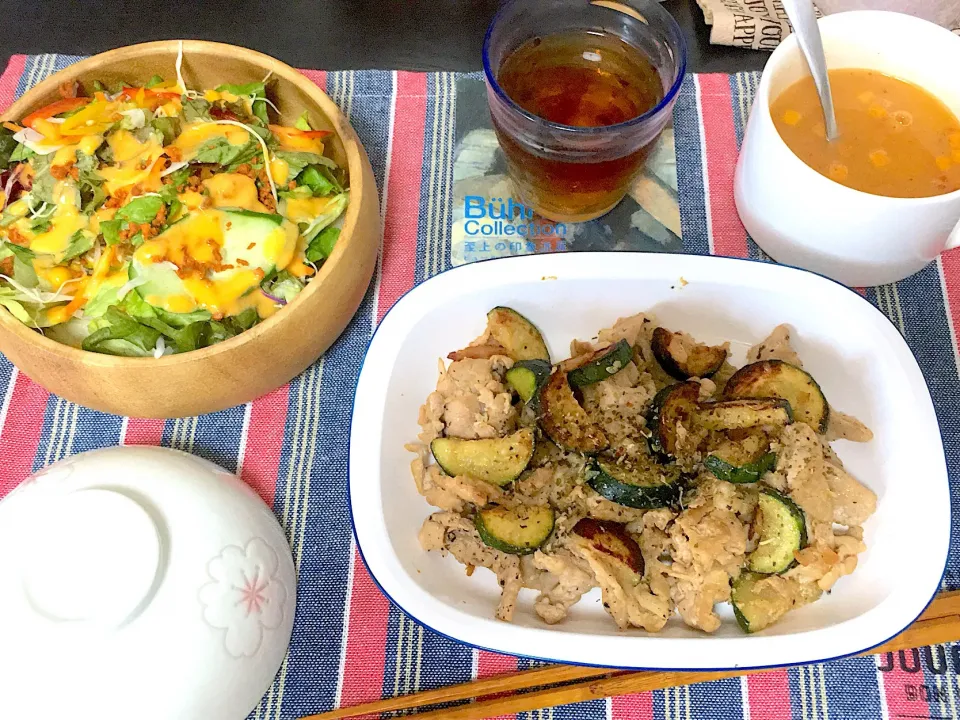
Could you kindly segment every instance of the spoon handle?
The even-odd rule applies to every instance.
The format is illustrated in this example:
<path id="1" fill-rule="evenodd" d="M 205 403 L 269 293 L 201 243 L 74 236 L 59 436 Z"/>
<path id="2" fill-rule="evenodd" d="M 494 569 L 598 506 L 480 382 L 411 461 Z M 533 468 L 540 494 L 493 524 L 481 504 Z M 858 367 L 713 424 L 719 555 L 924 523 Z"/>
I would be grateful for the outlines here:
<path id="1" fill-rule="evenodd" d="M 822 41 L 817 22 L 814 6 L 811 0 L 782 0 L 782 4 L 797 36 L 800 48 L 806 59 L 817 89 L 824 115 L 826 137 L 829 142 L 837 138 L 838 133 L 833 102 Z"/>

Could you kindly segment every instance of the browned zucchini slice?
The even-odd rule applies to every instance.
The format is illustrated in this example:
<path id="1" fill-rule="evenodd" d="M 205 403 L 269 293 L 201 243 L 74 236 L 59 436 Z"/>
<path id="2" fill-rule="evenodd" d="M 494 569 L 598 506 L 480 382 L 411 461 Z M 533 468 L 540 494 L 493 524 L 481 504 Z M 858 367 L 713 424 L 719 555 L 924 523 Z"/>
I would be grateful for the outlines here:
<path id="1" fill-rule="evenodd" d="M 516 361 L 538 359 L 549 361 L 549 353 L 541 334 L 534 324 L 524 316 L 511 308 L 502 306 L 493 308 L 488 314 L 488 329 L 493 339 L 506 350 L 508 356 Z"/>
<path id="2" fill-rule="evenodd" d="M 746 365 L 736 372 L 726 384 L 724 395 L 728 398 L 781 398 L 789 403 L 795 421 L 803 422 L 809 425 L 818 433 L 826 433 L 829 416 L 829 406 L 820 387 L 811 375 L 797 366 L 778 360 L 766 360 Z"/>
<path id="3" fill-rule="evenodd" d="M 666 372 L 673 377 L 680 380 L 686 380 L 692 377 L 708 378 L 720 369 L 727 357 L 727 350 L 723 347 L 714 347 L 698 343 L 689 334 L 669 331 L 661 326 L 653 331 L 651 347 L 657 360 Z"/>
<path id="4" fill-rule="evenodd" d="M 541 418 L 540 423 L 543 430 L 551 440 L 563 448 L 578 452 L 592 454 L 605 449 L 609 446 L 609 442 L 602 428 L 591 420 L 587 413 L 579 403 L 568 381 L 567 374 L 561 366 L 550 378 L 540 391 Z"/>
<path id="5" fill-rule="evenodd" d="M 789 403 L 785 400 L 773 398 L 760 399 L 746 398 L 702 403 L 698 415 L 698 423 L 709 430 L 721 431 L 752 428 L 759 426 L 783 427 L 792 422 L 793 418 Z"/>
<path id="6" fill-rule="evenodd" d="M 618 343 L 593 353 L 577 360 L 577 367 L 569 371 L 568 376 L 569 382 L 574 388 L 578 388 L 605 380 L 609 378 L 624 368 L 633 359 L 633 349 L 626 340 L 621 339 Z"/>
<path id="7" fill-rule="evenodd" d="M 623 525 L 614 522 L 584 518 L 577 522 L 572 532 L 587 541 L 594 550 L 612 557 L 639 575 L 644 575 L 644 561 L 640 547 L 626 531 Z"/>
<path id="8" fill-rule="evenodd" d="M 776 455 L 770 451 L 770 440 L 762 431 L 754 431 L 740 439 L 724 438 L 720 444 L 713 447 L 703 461 L 704 466 L 718 478 L 733 483 L 754 483 L 759 481 L 763 474 L 773 469 L 776 464 Z"/>
<path id="9" fill-rule="evenodd" d="M 676 456 L 677 440 L 677 426 L 679 422 L 689 429 L 695 424 L 699 406 L 698 402 L 700 385 L 696 382 L 689 381 L 670 386 L 662 396 L 655 398 L 654 405 L 655 420 L 652 424 L 651 430 L 656 433 L 655 449 L 659 452 L 672 456 Z M 660 402 L 659 409 L 656 408 L 658 398 Z"/>
<path id="10" fill-rule="evenodd" d="M 601 456 L 592 461 L 587 470 L 589 479 L 588 484 L 599 494 L 609 500 L 618 504 L 639 509 L 651 509 L 669 506 L 678 502 L 682 492 L 680 469 L 674 464 L 659 464 L 650 455 L 645 455 L 631 463 L 619 462 L 614 458 Z"/>

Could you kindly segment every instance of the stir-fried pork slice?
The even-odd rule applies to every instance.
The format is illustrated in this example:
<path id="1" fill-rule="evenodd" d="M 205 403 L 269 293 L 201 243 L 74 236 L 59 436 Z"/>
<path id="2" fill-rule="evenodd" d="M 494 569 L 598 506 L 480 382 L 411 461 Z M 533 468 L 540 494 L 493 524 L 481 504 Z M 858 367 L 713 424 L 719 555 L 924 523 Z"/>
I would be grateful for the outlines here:
<path id="1" fill-rule="evenodd" d="M 611 328 L 606 328 L 599 331 L 598 339 L 601 343 L 614 344 L 624 338 L 631 346 L 644 345 L 649 350 L 651 339 L 656 325 L 652 316 L 641 313 L 630 316 L 619 318 Z M 651 352 L 649 357 L 653 357 Z"/>
<path id="2" fill-rule="evenodd" d="M 762 629 L 774 623 L 787 613 L 792 610 L 815 601 L 822 595 L 821 589 L 815 584 L 800 582 L 795 579 L 781 575 L 769 575 L 758 580 L 754 586 L 752 591 L 755 597 L 762 598 L 764 611 L 766 615 L 765 622 L 758 629 Z"/>
<path id="3" fill-rule="evenodd" d="M 874 438 L 871 430 L 855 417 L 837 410 L 831 406 L 825 438 L 828 442 L 839 439 L 844 439 L 856 442 L 868 442 Z"/>
<path id="4" fill-rule="evenodd" d="M 601 590 L 604 607 L 622 630 L 631 626 L 641 628 L 651 632 L 657 632 L 665 625 L 672 611 L 671 603 L 668 598 L 654 594 L 643 577 L 620 560 L 594 547 L 589 540 L 571 534 L 569 544 L 572 552 L 588 564 Z"/>
<path id="5" fill-rule="evenodd" d="M 535 601 L 534 608 L 537 614 L 548 624 L 554 624 L 564 619 L 570 607 L 580 600 L 582 596 L 597 585 L 592 571 L 587 563 L 562 546 L 549 554 L 538 550 L 533 556 L 534 566 L 544 572 L 538 580 L 537 587 L 541 593 Z"/>
<path id="6" fill-rule="evenodd" d="M 602 426 L 612 446 L 629 456 L 647 451 L 644 436 L 646 425 L 646 410 L 656 391 L 652 378 L 646 373 L 641 373 L 634 363 L 630 362 L 620 371 L 606 379 L 582 388 L 584 408 L 592 420 Z"/>
<path id="7" fill-rule="evenodd" d="M 852 573 L 857 568 L 858 554 L 866 549 L 864 543 L 854 535 L 837 533 L 830 540 L 831 545 L 818 541 L 797 552 L 798 565 L 784 574 L 785 577 L 796 580 L 802 584 L 812 584 L 824 591 L 830 590 L 839 578 Z"/>
<path id="8" fill-rule="evenodd" d="M 484 567 L 494 572 L 502 589 L 500 601 L 496 614 L 497 618 L 508 622 L 512 620 L 518 594 L 523 585 L 520 558 L 494 549 L 484 544 L 471 521 L 454 512 L 438 512 L 428 517 L 424 522 L 419 535 L 421 546 L 426 550 L 437 550 L 451 553 L 458 561 L 467 566 Z"/>
<path id="9" fill-rule="evenodd" d="M 640 520 L 646 511 L 629 507 L 615 503 L 603 497 L 587 486 L 584 490 L 584 499 L 586 515 L 591 518 L 621 523 L 625 523 Z"/>
<path id="10" fill-rule="evenodd" d="M 822 446 L 814 431 L 807 424 L 797 422 L 785 427 L 778 440 L 778 457 L 776 470 L 764 477 L 775 487 L 788 491 L 792 500 L 798 504 L 810 520 L 832 523 L 834 515 L 834 499 L 826 478 Z"/>
<path id="11" fill-rule="evenodd" d="M 863 485 L 840 467 L 829 462 L 824 462 L 824 469 L 825 478 L 834 500 L 833 522 L 847 526 L 863 524 L 876 510 L 877 496 L 873 491 Z"/>
<path id="12" fill-rule="evenodd" d="M 766 339 L 750 348 L 747 353 L 747 362 L 751 363 L 764 360 L 777 359 L 801 367 L 802 363 L 799 356 L 791 346 L 790 329 L 788 325 L 782 324 L 773 329 Z"/>
<path id="13" fill-rule="evenodd" d="M 638 540 L 645 563 L 645 576 L 652 592 L 672 603 L 671 594 L 671 580 L 669 576 L 670 562 L 669 553 L 671 542 L 667 529 L 677 513 L 667 507 L 645 512 L 641 520 L 628 523 L 626 529 Z"/>
<path id="14" fill-rule="evenodd" d="M 504 373 L 513 364 L 509 358 L 500 355 L 489 358 L 470 358 L 454 361 L 448 368 L 441 370 L 436 391 L 430 394 L 420 411 L 419 422 L 423 430 L 419 437 L 421 442 L 428 443 L 442 435 L 467 439 L 493 438 L 506 436 L 516 428 L 517 413 L 512 404 L 512 394 L 503 381 Z"/>
<path id="15" fill-rule="evenodd" d="M 744 561 L 747 541 L 747 527 L 737 515 L 747 511 L 747 503 L 736 486 L 715 479 L 704 479 L 690 505 L 683 510 L 668 527 L 667 532 L 670 538 L 670 553 L 673 561 L 668 571 L 672 579 L 671 596 L 686 624 L 711 632 L 719 628 L 721 621 L 714 609 L 714 604 L 730 599 L 730 579 L 738 575 Z"/>
<path id="16" fill-rule="evenodd" d="M 437 474 L 443 474 L 437 465 L 427 465 L 429 458 L 429 447 L 419 443 L 412 443 L 405 446 L 408 451 L 416 453 L 416 457 L 411 463 L 411 470 L 419 493 L 426 499 L 429 504 L 444 510 L 458 512 L 464 510 L 464 501 L 460 497 L 437 484 L 434 480 Z"/>

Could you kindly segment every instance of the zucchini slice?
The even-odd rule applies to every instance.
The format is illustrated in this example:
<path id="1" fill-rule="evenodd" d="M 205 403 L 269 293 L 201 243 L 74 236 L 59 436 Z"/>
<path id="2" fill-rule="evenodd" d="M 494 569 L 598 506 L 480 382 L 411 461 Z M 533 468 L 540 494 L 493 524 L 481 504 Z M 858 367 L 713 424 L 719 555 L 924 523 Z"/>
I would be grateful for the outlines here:
<path id="1" fill-rule="evenodd" d="M 633 350 L 631 346 L 625 339 L 621 339 L 613 346 L 596 351 L 586 358 L 581 359 L 583 363 L 568 372 L 568 378 L 571 385 L 576 388 L 596 383 L 606 379 L 623 369 L 633 359 Z"/>
<path id="2" fill-rule="evenodd" d="M 697 382 L 689 381 L 670 386 L 661 391 L 654 399 L 654 425 L 651 429 L 657 438 L 653 445 L 658 452 L 671 456 L 676 456 L 677 432 L 677 424 L 681 423 L 690 426 L 695 420 L 699 407 L 698 402 L 700 386 Z"/>
<path id="3" fill-rule="evenodd" d="M 542 428 L 549 438 L 560 447 L 577 452 L 592 454 L 606 449 L 609 445 L 609 441 L 601 427 L 593 422 L 577 400 L 568 381 L 567 373 L 560 369 L 551 376 L 540 392 L 541 417 L 540 422 Z"/>
<path id="4" fill-rule="evenodd" d="M 645 567 L 642 553 L 638 544 L 626 531 L 623 525 L 614 522 L 584 518 L 577 522 L 572 531 L 588 543 L 595 550 L 605 554 L 615 559 L 639 575 L 643 575 Z"/>
<path id="5" fill-rule="evenodd" d="M 464 475 L 500 486 L 507 485 L 518 477 L 528 465 L 533 455 L 535 447 L 535 437 L 532 429 L 524 428 L 509 436 L 502 438 L 470 440 L 457 438 L 437 438 L 431 442 L 431 450 L 437 462 L 447 475 L 453 476 Z"/>
<path id="6" fill-rule="evenodd" d="M 762 476 L 776 466 L 777 458 L 776 454 L 769 451 L 769 442 L 764 434 L 755 434 L 738 441 L 727 440 L 711 451 L 703 461 L 704 467 L 719 479 L 736 484 L 758 482 Z"/>
<path id="7" fill-rule="evenodd" d="M 766 453 L 756 461 L 738 465 L 731 464 L 713 453 L 704 459 L 704 467 L 719 479 L 738 484 L 758 482 L 762 476 L 776 466 L 777 456 L 773 453 Z"/>
<path id="8" fill-rule="evenodd" d="M 747 558 L 747 568 L 753 572 L 765 574 L 779 574 L 791 568 L 796 562 L 794 554 L 807 544 L 805 517 L 803 511 L 790 499 L 769 487 L 761 486 L 753 527 L 759 532 L 759 545 Z"/>
<path id="9" fill-rule="evenodd" d="M 809 425 L 817 432 L 822 434 L 826 432 L 829 417 L 829 406 L 820 387 L 811 375 L 797 366 L 778 360 L 766 360 L 749 364 L 739 369 L 726 383 L 724 394 L 727 398 L 778 398 L 788 401 L 795 420 Z"/>
<path id="10" fill-rule="evenodd" d="M 508 356 L 517 361 L 524 360 L 541 359 L 549 362 L 549 353 L 541 334 L 537 327 L 525 317 L 510 307 L 494 307 L 488 314 L 488 329 L 492 337 L 502 346 L 506 349 Z"/>
<path id="11" fill-rule="evenodd" d="M 769 576 L 743 571 L 732 586 L 731 601 L 737 622 L 744 632 L 751 633 L 764 629 L 778 620 L 794 606 L 791 599 L 778 591 L 772 583 L 762 583 Z"/>
<path id="12" fill-rule="evenodd" d="M 475 526 L 481 538 L 486 545 L 505 553 L 517 555 L 531 554 L 544 544 L 554 530 L 555 516 L 554 510 L 548 506 L 519 506 L 511 508 L 497 505 L 491 505 L 479 512 L 475 519 Z"/>
<path id="13" fill-rule="evenodd" d="M 651 346 L 656 359 L 666 372 L 673 377 L 680 380 L 686 380 L 692 377 L 708 378 L 720 369 L 727 357 L 727 350 L 722 347 L 713 347 L 698 343 L 686 333 L 672 332 L 662 327 L 658 327 L 653 331 Z"/>
<path id="14" fill-rule="evenodd" d="M 515 363 L 506 373 L 505 377 L 507 382 L 518 394 L 525 404 L 538 397 L 540 389 L 549 377 L 551 373 L 551 365 L 547 361 L 539 359 L 522 360 Z"/>
<path id="15" fill-rule="evenodd" d="M 589 465 L 587 471 L 589 479 L 588 483 L 598 494 L 611 501 L 624 506 L 641 509 L 653 509 L 669 506 L 677 503 L 682 492 L 680 470 L 674 465 L 663 465 L 655 461 L 652 457 L 646 456 L 635 464 L 618 463 L 615 459 L 608 457 L 597 458 Z"/>
<path id="16" fill-rule="evenodd" d="M 698 415 L 698 423 L 707 429 L 719 431 L 751 428 L 764 425 L 778 427 L 783 427 L 793 421 L 790 404 L 786 400 L 773 398 L 761 399 L 746 398 L 702 403 Z"/>
<path id="17" fill-rule="evenodd" d="M 648 444 L 652 453 L 656 455 L 664 455 L 666 454 L 660 444 L 659 433 L 659 415 L 667 395 L 671 392 L 675 385 L 668 385 L 657 392 L 651 402 L 651 405 L 647 417 L 647 427 L 650 432 L 648 440 Z"/>

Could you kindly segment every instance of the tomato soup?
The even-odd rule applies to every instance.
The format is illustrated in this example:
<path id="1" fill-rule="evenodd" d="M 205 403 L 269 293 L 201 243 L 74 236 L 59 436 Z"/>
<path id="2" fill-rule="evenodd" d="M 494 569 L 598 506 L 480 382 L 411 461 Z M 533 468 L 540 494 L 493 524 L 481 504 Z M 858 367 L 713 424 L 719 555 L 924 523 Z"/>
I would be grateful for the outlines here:
<path id="1" fill-rule="evenodd" d="M 936 97 L 914 84 L 868 69 L 838 69 L 829 72 L 839 135 L 832 143 L 826 141 L 823 115 L 812 77 L 806 77 L 790 86 L 773 101 L 770 110 L 775 126 L 787 146 L 806 164 L 821 174 L 853 189 L 888 197 L 924 197 L 940 195 L 960 189 L 960 120 Z"/>

